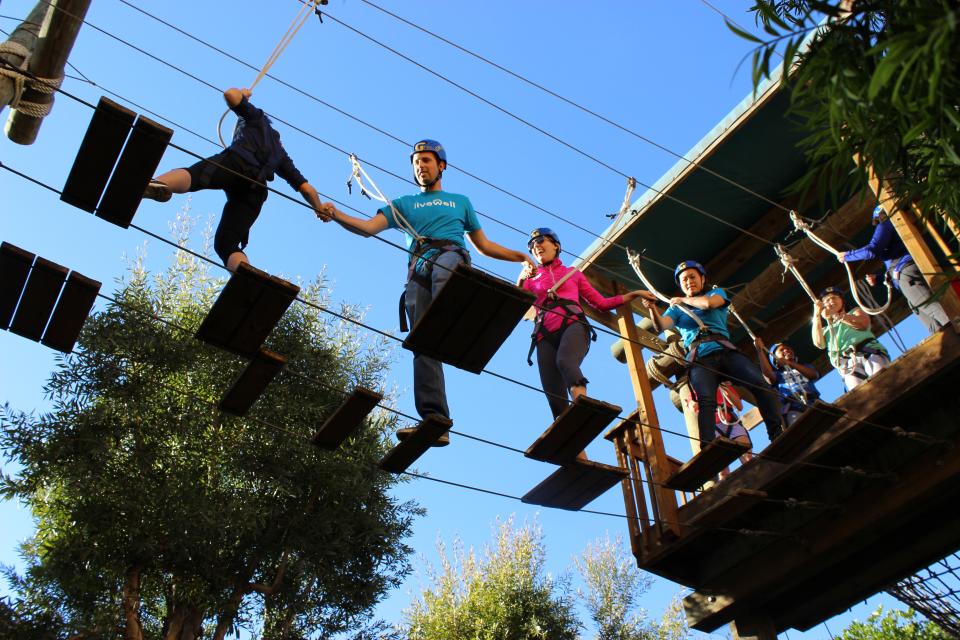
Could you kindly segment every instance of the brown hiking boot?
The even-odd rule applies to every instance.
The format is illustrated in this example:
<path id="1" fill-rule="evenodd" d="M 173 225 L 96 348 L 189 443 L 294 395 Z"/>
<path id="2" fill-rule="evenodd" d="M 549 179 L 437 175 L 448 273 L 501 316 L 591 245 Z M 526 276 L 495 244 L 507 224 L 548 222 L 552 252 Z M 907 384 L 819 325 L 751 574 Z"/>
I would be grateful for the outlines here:
<path id="1" fill-rule="evenodd" d="M 409 427 L 398 429 L 396 432 L 397 439 L 402 442 L 418 430 L 419 426 L 414 427 Z M 429 445 L 433 447 L 444 447 L 450 444 L 449 432 L 445 432 Z"/>

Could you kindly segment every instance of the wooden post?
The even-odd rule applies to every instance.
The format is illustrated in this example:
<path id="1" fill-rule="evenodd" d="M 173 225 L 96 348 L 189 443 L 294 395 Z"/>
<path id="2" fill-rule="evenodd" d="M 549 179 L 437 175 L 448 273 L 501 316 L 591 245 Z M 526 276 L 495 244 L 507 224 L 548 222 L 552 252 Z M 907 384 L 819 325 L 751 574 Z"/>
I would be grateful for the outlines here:
<path id="1" fill-rule="evenodd" d="M 933 220 L 930 216 L 924 216 L 915 203 L 911 207 L 917 220 L 922 223 L 926 232 L 935 242 L 948 261 L 956 268 L 960 265 L 960 260 L 953 256 L 954 253 L 949 246 L 947 241 L 940 232 Z M 944 220 L 952 222 L 952 220 L 944 216 Z"/>
<path id="2" fill-rule="evenodd" d="M 747 616 L 739 617 L 730 623 L 730 628 L 733 636 L 733 640 L 777 640 L 777 635 L 775 626 L 770 618 L 759 616 L 751 616 Z"/>
<path id="3" fill-rule="evenodd" d="M 29 71 L 38 77 L 52 79 L 62 77 L 67 60 L 90 4 L 90 0 L 41 0 L 40 4 L 49 6 L 37 39 L 34 51 L 28 67 Z M 18 144 L 28 145 L 35 142 L 43 117 L 30 116 L 13 109 L 7 122 L 6 133 L 9 139 Z M 27 87 L 22 96 L 23 100 L 39 104 L 53 104 L 53 94 L 45 94 Z"/>
<path id="4" fill-rule="evenodd" d="M 681 532 L 678 519 L 678 506 L 675 492 L 664 485 L 670 475 L 670 466 L 666 455 L 657 415 L 652 396 L 652 390 L 645 366 L 642 351 L 637 342 L 638 330 L 630 308 L 620 307 L 617 312 L 618 326 L 621 335 L 625 342 L 625 353 L 638 408 L 639 430 L 643 445 L 647 453 L 647 463 L 655 484 L 651 488 L 651 496 L 660 519 L 658 523 L 661 532 L 670 531 L 679 536 Z"/>
<path id="5" fill-rule="evenodd" d="M 20 23 L 10 36 L 7 42 L 21 45 L 28 51 L 34 51 L 42 22 L 49 6 L 40 1 L 33 9 L 24 21 Z M 15 95 L 16 85 L 14 79 L 7 76 L 0 76 L 0 111 L 11 103 Z M 23 57 L 13 53 L 3 53 L 0 57 L 5 62 L 18 67 L 23 64 Z"/>

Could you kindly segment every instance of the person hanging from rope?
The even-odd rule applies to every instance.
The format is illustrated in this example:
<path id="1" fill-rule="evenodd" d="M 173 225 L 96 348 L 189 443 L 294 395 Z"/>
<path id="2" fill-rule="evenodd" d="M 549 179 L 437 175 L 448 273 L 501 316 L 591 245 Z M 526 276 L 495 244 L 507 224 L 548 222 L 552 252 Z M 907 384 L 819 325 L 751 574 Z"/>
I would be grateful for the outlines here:
<path id="1" fill-rule="evenodd" d="M 706 269 L 696 261 L 683 261 L 675 268 L 674 279 L 685 295 L 670 299 L 670 307 L 662 314 L 654 302 L 644 298 L 644 306 L 651 310 L 654 326 L 658 333 L 675 326 L 679 329 L 687 352 L 690 385 L 699 401 L 698 423 L 701 442 L 704 446 L 715 438 L 716 393 L 722 380 L 729 379 L 750 389 L 754 395 L 771 442 L 782 433 L 782 419 L 775 391 L 767 383 L 758 367 L 732 344 L 727 325 L 729 299 L 727 293 L 719 287 L 706 289 Z"/>
<path id="2" fill-rule="evenodd" d="M 842 290 L 837 287 L 828 287 L 819 293 L 819 299 L 815 302 L 812 323 L 812 339 L 815 346 L 821 349 L 827 349 L 830 362 L 840 373 L 847 390 L 852 390 L 890 364 L 889 354 L 870 329 L 870 319 L 858 306 L 847 312 Z"/>
<path id="3" fill-rule="evenodd" d="M 504 247 L 490 240 L 482 229 L 472 204 L 466 196 L 444 191 L 441 184 L 442 174 L 448 163 L 444 147 L 436 140 L 424 139 L 415 144 L 410 155 L 415 181 L 420 188 L 420 193 L 393 199 L 370 219 L 353 217 L 335 208 L 317 213 L 324 222 L 334 221 L 350 232 L 365 236 L 375 235 L 389 228 L 404 231 L 410 256 L 405 291 L 401 299 L 401 328 L 405 330 L 407 317 L 415 325 L 460 262 L 470 264 L 470 255 L 464 242 L 465 233 L 478 253 L 487 257 L 512 262 L 533 262 L 527 254 Z M 433 414 L 450 417 L 446 396 L 442 366 L 438 360 L 414 352 L 414 393 L 416 410 L 422 419 Z M 400 429 L 397 434 L 402 439 L 411 433 L 414 429 Z M 442 446 L 450 442 L 445 434 L 435 445 Z M 474 336 L 463 336 L 462 340 L 470 340 Z"/>
<path id="4" fill-rule="evenodd" d="M 802 364 L 796 361 L 796 354 L 792 347 L 784 343 L 775 343 L 768 350 L 761 338 L 756 337 L 754 343 L 758 351 L 760 368 L 768 382 L 776 387 L 780 400 L 782 414 L 784 418 L 785 426 L 789 427 L 820 395 L 814 383 L 821 376 L 811 364 Z"/>
<path id="5" fill-rule="evenodd" d="M 884 260 L 890 277 L 906 299 L 912 311 L 931 334 L 949 324 L 949 318 L 939 302 L 932 299 L 933 295 L 920 271 L 889 218 L 883 206 L 878 204 L 873 211 L 872 219 L 875 229 L 870 241 L 862 247 L 841 253 L 837 259 L 846 263 L 874 259 Z M 867 275 L 868 282 L 872 285 L 876 284 L 876 275 Z"/>
<path id="6" fill-rule="evenodd" d="M 232 273 L 240 263 L 249 262 L 245 252 L 249 238 L 249 231 L 257 219 L 268 194 L 266 185 L 277 174 L 305 199 L 318 216 L 333 209 L 332 203 L 322 203 L 316 190 L 297 169 L 284 148 L 267 115 L 250 102 L 251 90 L 232 88 L 223 93 L 230 109 L 239 117 L 231 143 L 224 151 L 200 161 L 189 167 L 171 170 L 150 181 L 142 197 L 160 202 L 168 202 L 174 192 L 178 194 L 209 189 L 224 190 L 227 199 L 214 237 L 214 250 Z"/>
<path id="7" fill-rule="evenodd" d="M 596 340 L 596 333 L 591 327 L 581 304 L 581 298 L 598 311 L 609 311 L 641 297 L 657 298 L 647 291 L 635 291 L 606 298 L 593 288 L 581 271 L 564 265 L 560 257 L 561 244 L 558 235 L 552 229 L 541 227 L 531 231 L 528 248 L 540 266 L 525 263 L 517 284 L 536 295 L 535 307 L 537 311 L 527 362 L 532 366 L 532 356 L 535 351 L 542 386 L 555 419 L 569 404 L 567 396 L 574 400 L 586 393 L 587 380 L 580 368 L 592 340 Z"/>

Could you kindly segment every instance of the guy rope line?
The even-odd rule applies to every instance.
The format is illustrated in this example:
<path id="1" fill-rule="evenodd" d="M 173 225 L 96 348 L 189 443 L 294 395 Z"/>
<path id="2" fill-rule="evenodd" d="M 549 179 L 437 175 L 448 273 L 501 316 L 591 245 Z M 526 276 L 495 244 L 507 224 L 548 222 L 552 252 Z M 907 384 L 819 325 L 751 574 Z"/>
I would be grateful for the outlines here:
<path id="1" fill-rule="evenodd" d="M 177 330 L 189 336 L 194 335 L 192 331 L 175 322 L 162 317 L 156 313 L 138 308 L 109 295 L 98 293 L 97 296 L 114 304 L 118 307 L 148 318 Z M 791 509 L 798 508 L 813 510 L 833 510 L 841 508 L 837 505 L 788 497 L 789 498 L 765 498 L 760 501 L 775 504 L 781 504 Z M 520 497 L 479 487 L 443 480 L 413 472 L 403 471 L 408 475 L 492 495 L 520 501 Z M 163 382 L 157 382 L 157 385 L 180 395 L 211 406 L 219 411 L 219 404 L 212 399 L 204 397 L 192 390 L 179 388 Z M 277 425 L 251 414 L 237 417 L 241 420 L 249 420 L 294 438 L 302 438 L 304 434 Z M 334 393 L 345 396 L 350 394 L 314 378 L 291 370 L 284 366 L 283 372 L 290 373 L 307 382 L 314 383 Z M 747 529 L 731 529 L 720 527 L 699 527 L 692 525 L 696 529 L 735 532 L 756 535 L 782 536 L 784 534 Z M 522 450 L 464 433 L 450 430 L 456 434 L 471 439 L 522 454 Z M 582 512 L 630 519 L 636 516 L 584 509 L 577 509 Z M 408 419 L 414 418 L 386 405 L 376 404 L 382 409 Z M 628 473 L 630 479 L 653 486 L 667 487 L 642 478 L 635 478 Z M 70 354 L 82 359 L 92 361 L 93 357 L 83 352 L 74 352 Z M 655 525 L 658 520 L 652 519 L 648 521 Z M 718 493 L 714 495 L 736 495 Z M 848 472 L 849 468 L 840 471 Z"/>
<path id="2" fill-rule="evenodd" d="M 319 4 L 326 4 L 328 0 L 308 0 L 303 3 L 301 8 L 284 35 L 278 43 L 249 87 L 252 90 L 268 72 L 273 65 L 291 42 L 298 32 L 307 21 L 313 12 L 320 18 Z M 229 107 L 221 117 L 217 126 L 218 137 L 222 147 L 226 149 L 227 145 L 222 134 L 222 129 L 225 119 L 230 112 Z"/>
<path id="3" fill-rule="evenodd" d="M 345 317 L 321 306 L 313 304 L 308 301 L 298 298 L 300 302 L 317 308 L 322 311 L 353 323 L 375 333 L 394 340 L 400 340 L 390 333 L 350 318 Z M 94 28 L 169 66 L 210 87 L 219 91 L 217 87 L 169 63 L 158 58 L 98 27 L 90 25 Z M 520 381 L 489 370 L 484 370 L 484 373 L 497 377 L 542 394 L 551 395 L 541 389 Z M 0 163 L 0 167 L 18 175 L 56 193 L 60 193 L 57 189 Z M 162 237 L 136 225 L 131 225 L 136 229 L 176 248 L 189 251 Z M 684 433 L 672 431 L 651 425 L 645 425 L 660 431 L 692 440 L 701 440 Z M 96 107 L 87 101 L 60 88 L 59 92 L 92 109 Z M 268 187 L 269 190 L 290 201 L 300 206 L 308 207 L 310 206 L 288 195 Z M 379 236 L 373 237 L 404 252 L 409 253 L 409 249 Z M 171 147 L 198 158 L 203 159 L 200 155 L 174 143 L 170 143 Z M 888 431 L 893 429 L 884 425 L 873 423 L 869 421 L 857 419 L 857 422 L 862 422 Z M 619 334 L 601 326 L 599 330 L 612 336 L 622 338 Z M 916 434 L 916 439 L 920 440 L 920 435 L 912 432 L 896 433 L 913 439 Z M 206 257 L 191 251 L 196 256 L 220 267 L 223 267 Z M 650 349 L 657 353 L 671 355 L 668 351 L 660 349 Z M 356 211 L 352 206 L 340 204 Z M 4 65 L 9 64 L 4 61 L 0 60 Z M 646 346 L 638 343 L 641 347 Z M 253 179 L 243 177 L 248 180 Z M 771 394 L 776 392 L 771 390 Z"/>
<path id="4" fill-rule="evenodd" d="M 52 102 L 44 104 L 23 100 L 24 91 L 29 88 L 41 94 L 53 95 L 61 85 L 64 77 L 54 78 L 41 78 L 28 71 L 29 62 L 33 53 L 23 45 L 14 41 L 0 42 L 0 54 L 13 55 L 22 58 L 20 66 L 10 65 L 0 69 L 0 75 L 11 79 L 14 84 L 14 91 L 9 106 L 25 115 L 40 118 L 47 116 L 53 107 Z"/>
<path id="5" fill-rule="evenodd" d="M 794 211 L 790 211 L 790 218 L 796 230 L 805 233 L 808 238 L 823 249 L 834 256 L 845 268 L 852 296 L 859 307 L 870 316 L 882 315 L 889 307 L 892 301 L 892 282 L 888 274 L 883 278 L 887 293 L 887 298 L 885 304 L 878 308 L 873 308 L 863 302 L 860 297 L 855 277 L 849 263 L 843 260 L 843 252 L 837 250 L 817 235 L 813 230 L 810 224 Z"/>

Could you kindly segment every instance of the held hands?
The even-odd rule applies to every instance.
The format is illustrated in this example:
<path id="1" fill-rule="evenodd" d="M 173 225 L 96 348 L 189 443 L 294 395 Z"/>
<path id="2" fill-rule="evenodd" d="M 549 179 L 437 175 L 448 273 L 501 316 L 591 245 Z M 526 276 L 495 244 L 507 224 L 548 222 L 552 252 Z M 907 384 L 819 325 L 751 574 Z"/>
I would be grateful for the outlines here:
<path id="1" fill-rule="evenodd" d="M 536 273 L 537 269 L 536 265 L 529 261 L 525 261 L 519 279 L 521 281 L 526 280 L 533 277 Z"/>
<path id="2" fill-rule="evenodd" d="M 336 214 L 339 213 L 334 204 L 330 202 L 327 202 L 322 204 L 320 208 L 315 209 L 315 214 L 317 218 L 326 223 L 336 219 Z"/>

